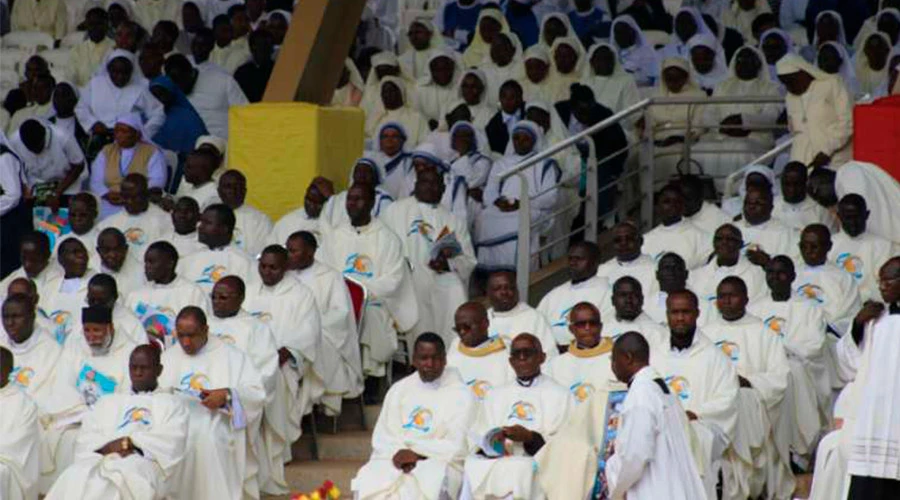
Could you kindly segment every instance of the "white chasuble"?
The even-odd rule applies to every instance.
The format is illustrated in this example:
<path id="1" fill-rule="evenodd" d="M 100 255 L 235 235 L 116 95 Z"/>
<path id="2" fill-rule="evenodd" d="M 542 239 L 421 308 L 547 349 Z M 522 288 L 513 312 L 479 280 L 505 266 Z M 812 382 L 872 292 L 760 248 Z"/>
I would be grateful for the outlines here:
<path id="1" fill-rule="evenodd" d="M 596 391 L 602 390 L 618 381 L 612 371 L 610 364 L 613 342 L 610 338 L 603 337 L 598 345 L 592 348 L 579 348 L 574 341 L 570 344 L 568 351 L 548 362 L 544 374 L 569 390 L 576 405 L 584 403 L 590 399 Z"/>
<path id="2" fill-rule="evenodd" d="M 41 312 L 47 317 L 53 329 L 51 333 L 59 344 L 64 344 L 69 335 L 76 329 L 76 325 L 80 326 L 81 310 L 87 306 L 86 296 L 89 281 L 96 273 L 92 270 L 88 269 L 83 277 L 68 279 L 61 277 L 49 283 L 40 299 Z"/>
<path id="3" fill-rule="evenodd" d="M 220 279 L 226 276 L 233 275 L 240 277 L 246 281 L 249 277 L 255 275 L 256 266 L 247 253 L 232 244 L 222 248 L 202 250 L 191 254 L 178 261 L 178 275 L 198 285 L 206 294 L 210 294 L 215 283 Z"/>
<path id="4" fill-rule="evenodd" d="M 481 345 L 473 348 L 463 345 L 459 339 L 454 339 L 447 351 L 447 366 L 455 368 L 459 373 L 463 381 L 472 392 L 477 401 L 481 402 L 494 389 L 514 380 L 515 376 L 509 362 L 508 346 L 499 338 L 485 340 Z"/>
<path id="5" fill-rule="evenodd" d="M 628 262 L 620 261 L 616 258 L 611 259 L 599 266 L 597 273 L 598 277 L 605 277 L 608 281 L 611 289 L 621 277 L 628 276 L 632 277 L 640 282 L 642 293 L 646 296 L 654 285 L 655 281 L 656 264 L 653 258 L 647 255 L 643 254 Z"/>
<path id="6" fill-rule="evenodd" d="M 830 327 L 841 336 L 850 330 L 853 319 L 861 307 L 859 290 L 853 277 L 829 262 L 819 266 L 798 265 L 796 272 L 797 276 L 793 284 L 795 295 L 821 308 Z"/>
<path id="7" fill-rule="evenodd" d="M 118 293 L 120 300 L 124 300 L 131 292 L 147 284 L 144 268 L 143 255 L 129 249 L 123 263 L 121 268 L 117 271 L 108 268 L 101 263 L 99 271 L 102 273 L 108 274 L 116 280 Z"/>
<path id="8" fill-rule="evenodd" d="M 150 244 L 161 239 L 172 225 L 170 215 L 155 205 L 151 203 L 145 211 L 139 214 L 133 215 L 124 210 L 107 218 L 97 225 L 100 231 L 110 227 L 115 228 L 122 232 L 129 246 L 129 254 L 139 262 L 143 262 L 143 256 Z"/>
<path id="9" fill-rule="evenodd" d="M 188 441 L 185 459 L 174 479 L 175 489 L 184 498 L 258 498 L 257 463 L 252 448 L 259 435 L 260 422 L 266 395 L 261 378 L 249 357 L 237 349 L 211 335 L 204 347 L 195 355 L 187 355 L 180 346 L 166 350 L 162 355 L 163 373 L 159 380 L 160 388 L 171 388 L 188 407 Z M 201 390 L 230 389 L 231 405 L 217 410 L 210 410 L 200 404 Z"/>
<path id="10" fill-rule="evenodd" d="M 373 452 L 370 460 L 358 473 L 351 483 L 352 489 L 360 500 L 400 498 L 414 498 L 428 500 L 443 498 L 457 498 L 461 487 L 463 462 L 468 450 L 466 443 L 467 432 L 475 421 L 477 409 L 474 398 L 459 378 L 459 373 L 448 367 L 437 381 L 425 382 L 415 373 L 394 384 L 387 394 L 372 437 Z M 400 449 L 409 449 L 426 458 L 417 462 L 414 469 L 407 474 L 393 466 L 392 459 Z"/>
<path id="11" fill-rule="evenodd" d="M 839 224 L 835 216 L 824 207 L 808 196 L 803 201 L 794 204 L 788 203 L 782 198 L 777 198 L 774 203 L 772 218 L 777 219 L 787 226 L 797 231 L 801 231 L 807 226 L 811 224 L 823 224 L 833 232 L 838 229 Z"/>
<path id="12" fill-rule="evenodd" d="M 602 334 L 610 338 L 614 341 L 623 334 L 632 331 L 640 333 L 650 345 L 651 349 L 668 349 L 669 339 L 669 334 L 668 330 L 642 311 L 635 319 L 630 321 L 620 318 L 614 314 L 603 319 L 603 323 Z"/>
<path id="13" fill-rule="evenodd" d="M 235 246 L 245 252 L 252 258 L 256 256 L 265 248 L 267 239 L 273 228 L 273 224 L 269 216 L 257 209 L 245 203 L 233 211 L 237 222 L 236 223 L 232 241 Z M 285 242 L 278 243 L 284 247 Z"/>
<path id="14" fill-rule="evenodd" d="M 581 282 L 574 284 L 570 281 L 558 286 L 545 295 L 536 309 L 549 321 L 556 344 L 562 346 L 568 345 L 574 338 L 569 329 L 569 316 L 573 307 L 580 302 L 587 302 L 592 304 L 600 311 L 601 319 L 609 316 L 612 306 L 610 298 L 611 288 L 610 283 L 604 278 L 594 276 Z"/>
<path id="15" fill-rule="evenodd" d="M 889 241 L 868 232 L 852 237 L 842 231 L 832 235 L 832 248 L 829 253 L 829 261 L 852 276 L 856 282 L 863 302 L 870 300 L 881 301 L 881 297 L 877 281 L 879 271 L 882 265 L 895 254 L 894 245 Z"/>
<path id="16" fill-rule="evenodd" d="M 177 275 L 172 282 L 165 284 L 149 283 L 129 294 L 125 300 L 125 304 L 138 318 L 142 324 L 148 336 L 158 339 L 167 347 L 173 346 L 177 343 L 174 335 L 175 327 L 175 321 L 179 312 L 187 306 L 198 306 L 208 314 L 211 309 L 208 296 L 199 286 Z"/>
<path id="17" fill-rule="evenodd" d="M 742 255 L 734 266 L 722 266 L 718 264 L 715 258 L 709 263 L 702 267 L 691 272 L 689 276 L 689 288 L 696 293 L 700 301 L 706 301 L 708 306 L 715 307 L 715 301 L 717 293 L 717 288 L 723 278 L 734 276 L 741 278 L 747 287 L 747 295 L 751 304 L 760 298 L 768 291 L 765 279 L 765 273 L 762 267 L 754 265 Z"/>
<path id="18" fill-rule="evenodd" d="M 521 333 L 530 333 L 539 339 L 548 361 L 558 355 L 558 349 L 548 321 L 540 312 L 521 301 L 513 308 L 508 311 L 501 312 L 491 308 L 487 311 L 490 324 L 489 333 L 490 338 L 501 338 L 507 346 L 511 346 L 514 339 Z"/>
<path id="19" fill-rule="evenodd" d="M 796 261 L 799 255 L 799 233 L 778 220 L 773 218 L 765 222 L 755 225 L 750 225 L 743 219 L 735 223 L 736 227 L 740 230 L 745 244 L 745 250 L 750 249 L 761 250 L 770 256 L 787 255 Z"/>
<path id="20" fill-rule="evenodd" d="M 319 218 L 310 218 L 302 207 L 284 215 L 275 224 L 267 238 L 266 244 L 271 244 L 286 245 L 287 239 L 294 233 L 300 231 L 307 231 L 311 233 L 319 240 L 321 239 L 319 227 Z"/>
<path id="21" fill-rule="evenodd" d="M 116 394 L 103 399 L 89 412 L 84 415 L 74 463 L 64 472 L 47 495 L 46 499 L 91 500 L 100 498 L 114 500 L 158 500 L 180 494 L 169 484 L 185 455 L 188 433 L 188 410 L 180 399 L 161 390 L 155 392 Z M 96 452 L 107 443 L 127 437 L 139 452 L 123 458 L 118 454 L 102 455 Z"/>
<path id="22" fill-rule="evenodd" d="M 0 498 L 7 500 L 33 500 L 38 498 L 38 481 L 40 473 L 40 435 L 39 412 L 37 404 L 16 383 L 10 383 L 0 389 L 0 405 L 3 409 L 0 419 L 0 489 Z"/>
<path id="23" fill-rule="evenodd" d="M 705 264 L 713 250 L 712 245 L 712 236 L 691 223 L 684 220 L 680 221 L 670 226 L 660 225 L 644 235 L 644 243 L 641 250 L 657 261 L 666 253 L 675 253 L 681 256 L 689 270 L 698 268 Z"/>

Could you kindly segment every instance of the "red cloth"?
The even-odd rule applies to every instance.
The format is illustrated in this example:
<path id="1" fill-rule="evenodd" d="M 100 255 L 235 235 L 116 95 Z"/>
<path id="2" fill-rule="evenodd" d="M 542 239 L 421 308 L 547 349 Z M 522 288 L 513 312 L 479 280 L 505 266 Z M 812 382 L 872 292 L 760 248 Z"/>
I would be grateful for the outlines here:
<path id="1" fill-rule="evenodd" d="M 878 165 L 900 182 L 900 96 L 895 95 L 879 99 L 870 104 L 855 105 L 854 113 L 853 159 L 860 161 L 870 162 Z"/>

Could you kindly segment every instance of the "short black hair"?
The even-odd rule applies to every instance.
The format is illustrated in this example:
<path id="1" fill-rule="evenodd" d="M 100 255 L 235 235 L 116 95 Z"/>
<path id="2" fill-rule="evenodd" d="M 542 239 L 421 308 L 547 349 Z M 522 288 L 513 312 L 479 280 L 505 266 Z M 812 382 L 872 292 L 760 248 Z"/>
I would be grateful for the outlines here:
<path id="1" fill-rule="evenodd" d="M 147 248 L 147 252 L 156 251 L 161 253 L 166 256 L 171 260 L 177 265 L 179 257 L 178 251 L 172 244 L 167 241 L 160 240 L 153 243 Z"/>
<path id="2" fill-rule="evenodd" d="M 186 318 L 191 317 L 203 326 L 207 325 L 207 317 L 204 311 L 200 308 L 196 306 L 186 306 L 179 312 L 177 316 L 176 321 Z"/>
<path id="3" fill-rule="evenodd" d="M 164 64 L 165 72 L 167 75 L 175 71 L 181 70 L 186 72 L 192 70 L 193 66 L 185 56 L 181 54 L 173 54 L 166 59 Z"/>
<path id="4" fill-rule="evenodd" d="M 867 203 L 865 200 L 865 198 L 858 194 L 854 193 L 851 193 L 846 195 L 839 200 L 839 204 L 848 204 L 856 207 L 864 211 L 868 210 Z"/>
<path id="5" fill-rule="evenodd" d="M 222 203 L 215 203 L 205 208 L 203 212 L 212 212 L 220 222 L 233 231 L 236 225 L 236 218 L 232 209 L 228 206 Z"/>
<path id="6" fill-rule="evenodd" d="M 502 91 L 506 88 L 513 88 L 517 90 L 520 94 L 524 93 L 523 89 L 520 83 L 513 79 L 509 79 L 504 82 L 500 87 L 500 91 Z"/>
<path id="7" fill-rule="evenodd" d="M 290 257 L 287 251 L 283 246 L 276 244 L 272 244 L 264 248 L 260 255 L 270 254 L 274 254 L 279 256 L 286 260 Z"/>
<path id="8" fill-rule="evenodd" d="M 43 151 L 46 140 L 47 128 L 35 119 L 27 119 L 20 125 L 19 130 L 20 138 L 25 146 L 31 151 L 35 153 L 39 153 Z"/>
<path id="9" fill-rule="evenodd" d="M 100 273 L 95 275 L 89 280 L 88 287 L 98 287 L 103 288 L 111 292 L 111 295 L 118 296 L 118 289 L 116 280 L 110 274 Z"/>
<path id="10" fill-rule="evenodd" d="M 109 227 L 102 230 L 98 235 L 97 239 L 99 244 L 99 240 L 106 237 L 111 236 L 116 240 L 117 245 L 122 246 L 127 246 L 127 240 L 122 232 L 118 229 L 114 227 Z"/>
<path id="11" fill-rule="evenodd" d="M 632 355 L 636 361 L 644 363 L 649 363 L 650 353 L 650 349 L 649 344 L 646 339 L 641 333 L 634 331 L 629 331 L 619 336 L 614 343 L 613 350 L 614 353 L 627 353 Z"/>
<path id="12" fill-rule="evenodd" d="M 425 332 L 418 336 L 415 341 L 413 351 L 415 352 L 420 344 L 424 344 L 425 343 L 435 345 L 438 349 L 439 353 L 443 355 L 446 354 L 446 348 L 445 344 L 443 340 L 440 336 L 433 332 Z"/>
<path id="13" fill-rule="evenodd" d="M 88 192 L 80 192 L 75 195 L 70 199 L 69 204 L 69 208 L 71 208 L 72 204 L 76 202 L 82 202 L 88 205 L 89 209 L 90 209 L 96 214 L 98 210 L 98 206 L 96 197 L 92 194 Z"/>
<path id="14" fill-rule="evenodd" d="M 642 287 L 640 281 L 630 275 L 626 275 L 621 277 L 615 281 L 612 288 L 615 294 L 616 289 L 626 284 L 630 284 L 638 289 L 642 294 L 643 292 Z"/>
<path id="15" fill-rule="evenodd" d="M 307 231 L 298 231 L 293 233 L 289 236 L 288 241 L 296 239 L 302 240 L 306 244 L 314 249 L 318 249 L 318 243 L 316 238 L 311 232 Z"/>
<path id="16" fill-rule="evenodd" d="M 737 287 L 745 296 L 748 294 L 748 290 L 745 281 L 741 278 L 737 276 L 728 276 L 722 279 L 717 287 L 717 289 L 722 286 L 728 284 Z"/>
<path id="17" fill-rule="evenodd" d="M 243 279 L 236 275 L 228 275 L 221 278 L 216 284 L 224 282 L 227 284 L 233 284 L 241 296 L 244 297 L 246 294 L 246 286 Z"/>
<path id="18" fill-rule="evenodd" d="M 586 250 L 590 258 L 595 262 L 599 262 L 601 255 L 601 251 L 599 247 L 596 243 L 590 241 L 584 240 L 580 240 L 570 244 L 569 249 L 581 248 Z"/>
<path id="19" fill-rule="evenodd" d="M 51 253 L 50 241 L 48 236 L 44 233 L 38 230 L 34 230 L 22 236 L 20 243 L 20 249 L 26 244 L 33 244 L 41 251 L 43 255 L 49 256 Z"/>

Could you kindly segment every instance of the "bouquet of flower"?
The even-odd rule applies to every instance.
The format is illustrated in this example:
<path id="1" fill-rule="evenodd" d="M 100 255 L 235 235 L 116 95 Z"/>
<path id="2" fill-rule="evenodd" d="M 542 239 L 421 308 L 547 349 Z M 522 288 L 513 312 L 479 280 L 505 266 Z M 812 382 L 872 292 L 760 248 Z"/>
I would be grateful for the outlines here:
<path id="1" fill-rule="evenodd" d="M 296 494 L 291 497 L 291 500 L 339 500 L 342 492 L 336 487 L 332 481 L 326 480 L 319 488 L 309 493 L 302 493 Z"/>

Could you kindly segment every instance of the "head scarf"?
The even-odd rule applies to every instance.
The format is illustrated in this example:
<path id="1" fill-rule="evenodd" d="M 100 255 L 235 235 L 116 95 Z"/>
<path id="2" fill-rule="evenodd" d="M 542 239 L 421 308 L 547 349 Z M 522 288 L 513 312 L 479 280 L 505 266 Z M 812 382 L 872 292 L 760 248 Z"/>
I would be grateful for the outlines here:
<path id="1" fill-rule="evenodd" d="M 382 185 L 384 173 L 382 171 L 380 166 L 377 161 L 369 157 L 362 157 L 357 159 L 349 173 L 349 180 L 347 185 L 350 186 L 353 184 L 354 175 L 357 168 L 360 164 L 369 165 L 375 173 L 376 181 L 376 187 Z"/>
<path id="2" fill-rule="evenodd" d="M 278 9 L 268 12 L 265 16 L 265 20 L 267 21 L 271 20 L 272 17 L 277 14 L 281 15 L 285 20 L 289 27 L 292 20 L 292 14 L 286 10 Z"/>
<path id="3" fill-rule="evenodd" d="M 624 102 L 622 98 L 627 98 L 626 94 L 637 96 L 638 92 L 634 78 L 624 70 L 614 46 L 608 42 L 598 42 L 592 46 L 585 58 L 582 81 L 591 88 L 598 103 L 615 112 L 634 102 Z M 603 47 L 609 50 L 613 56 L 614 66 L 610 76 L 602 76 L 595 73 L 592 66 L 591 61 L 596 51 Z"/>
<path id="4" fill-rule="evenodd" d="M 786 48 L 786 55 L 794 52 L 794 45 L 790 36 L 783 30 L 779 28 L 771 28 L 763 33 L 760 37 L 759 46 L 761 52 L 766 39 L 771 36 L 777 36 L 781 38 Z M 778 83 L 780 89 L 783 91 L 783 87 L 777 77 L 775 64 L 769 64 L 764 57 L 764 61 L 767 66 L 771 80 Z"/>
<path id="5" fill-rule="evenodd" d="M 859 85 L 851 58 L 845 46 L 834 42 L 830 41 L 824 43 L 819 49 L 816 54 L 816 66 L 818 69 L 818 58 L 819 52 L 827 46 L 833 47 L 838 53 L 842 60 L 841 66 L 839 68 L 838 74 L 841 78 L 851 97 L 855 98 L 859 93 Z"/>
<path id="6" fill-rule="evenodd" d="M 403 140 L 400 149 L 401 154 L 406 151 L 406 144 L 409 136 L 404 125 L 395 121 L 390 121 L 382 124 L 377 130 L 377 132 L 374 138 L 374 149 L 380 153 L 384 153 L 381 149 L 380 140 L 382 134 L 385 130 L 390 129 L 395 130 L 400 133 Z"/>
<path id="7" fill-rule="evenodd" d="M 557 19 L 564 25 L 567 31 L 563 36 L 566 37 L 572 37 L 577 36 L 571 24 L 570 19 L 566 15 L 559 13 L 550 13 L 541 21 L 538 44 L 546 48 L 550 47 L 545 40 L 545 32 L 548 21 L 552 19 Z"/>
<path id="8" fill-rule="evenodd" d="M 464 53 L 463 60 L 466 66 L 476 66 L 482 63 L 485 58 L 489 56 L 490 48 L 490 44 L 484 40 L 480 33 L 480 25 L 484 18 L 490 18 L 496 20 L 501 26 L 500 33 L 511 34 L 509 26 L 505 18 L 499 9 L 489 8 L 482 8 L 479 14 L 472 41 Z"/>
<path id="9" fill-rule="evenodd" d="M 129 20 L 135 20 L 134 17 L 135 3 L 131 0 L 108 0 L 105 4 L 105 9 L 108 11 L 111 6 L 116 5 L 120 6 L 126 13 Z"/>
<path id="10" fill-rule="evenodd" d="M 375 70 L 380 66 L 388 66 L 400 68 L 399 78 L 406 82 L 410 82 L 410 78 L 403 70 L 396 55 L 391 52 L 384 51 L 374 54 L 371 58 L 371 67 L 366 81 L 364 93 L 364 100 L 367 101 L 371 100 L 374 104 L 380 102 L 380 83 Z"/>
<path id="11" fill-rule="evenodd" d="M 344 63 L 344 67 L 348 70 L 349 76 L 348 84 L 352 85 L 361 91 L 365 88 L 365 84 L 359 71 L 355 63 L 350 57 L 346 58 Z"/>
<path id="12" fill-rule="evenodd" d="M 445 174 L 449 171 L 449 165 L 440 157 L 434 144 L 427 142 L 419 145 L 410 153 L 413 161 L 418 158 L 426 160 L 426 161 L 435 165 L 440 173 Z"/>
<path id="13" fill-rule="evenodd" d="M 751 174 L 762 174 L 769 182 L 772 189 L 773 198 L 777 198 L 781 193 L 780 183 L 777 181 L 775 173 L 773 169 L 767 166 L 755 164 L 744 168 L 744 174 L 741 182 L 738 188 L 740 200 L 743 200 L 747 191 L 747 180 Z"/>
<path id="14" fill-rule="evenodd" d="M 717 40 L 710 34 L 697 34 L 691 38 L 688 44 L 689 52 L 689 61 L 693 77 L 702 88 L 707 89 L 712 89 L 727 78 L 728 74 L 728 67 L 723 50 Z M 705 47 L 711 50 L 715 53 L 715 58 L 713 67 L 708 74 L 702 74 L 694 68 L 692 58 L 690 58 L 690 50 L 696 47 Z"/>
<path id="15" fill-rule="evenodd" d="M 539 109 L 549 114 L 550 118 L 550 126 L 549 130 L 545 132 L 542 130 L 546 141 L 549 147 L 564 140 L 568 137 L 568 130 L 555 108 L 547 103 L 542 101 L 533 101 L 527 103 L 525 107 L 526 115 L 529 108 L 534 108 Z M 509 142 L 511 146 L 512 141 Z"/>
<path id="16" fill-rule="evenodd" d="M 471 122 L 465 121 L 457 121 L 450 129 L 450 136 L 451 146 L 454 135 L 461 130 L 471 130 L 474 135 L 472 149 L 467 154 L 467 156 L 477 153 L 482 154 L 482 151 L 489 146 L 486 136 L 484 131 L 474 126 Z"/>
<path id="17" fill-rule="evenodd" d="M 672 96 L 678 96 L 691 95 L 691 93 L 700 93 L 706 95 L 699 86 L 694 78 L 690 64 L 686 59 L 679 57 L 671 57 L 665 59 L 662 64 L 659 76 L 659 80 L 657 86 L 658 95 L 663 97 Z M 687 81 L 679 93 L 675 93 L 671 92 L 666 85 L 662 77 L 662 73 L 669 68 L 678 68 L 686 72 L 688 76 Z M 686 109 L 685 105 L 678 108 Z"/>
<path id="18" fill-rule="evenodd" d="M 887 8 L 880 10 L 876 17 L 876 28 L 877 30 L 877 25 L 880 21 L 883 16 L 888 15 L 892 16 L 900 23 L 900 10 L 893 8 Z"/>
<path id="19" fill-rule="evenodd" d="M 163 75 L 153 79 L 149 85 L 164 88 L 173 98 L 173 102 L 166 110 L 166 120 L 154 136 L 152 140 L 162 148 L 180 153 L 187 153 L 191 151 L 200 138 L 208 133 L 204 122 L 183 92 L 168 76 Z M 220 150 L 224 152 L 224 144 Z"/>
<path id="20" fill-rule="evenodd" d="M 660 60 L 655 49 L 650 45 L 641 29 L 630 15 L 620 15 L 612 22 L 610 34 L 614 34 L 615 28 L 619 23 L 623 23 L 630 27 L 636 34 L 634 46 L 624 49 L 619 47 L 614 35 L 611 35 L 610 40 L 621 63 L 626 72 L 633 75 L 638 85 L 651 85 L 660 72 Z"/>
<path id="21" fill-rule="evenodd" d="M 476 105 L 481 105 L 485 104 L 487 100 L 488 84 L 487 79 L 483 71 L 477 68 L 470 68 L 462 73 L 457 84 L 457 96 L 461 99 L 463 99 L 462 90 L 462 82 L 468 75 L 472 75 L 480 80 L 484 88 L 479 103 Z"/>
<path id="22" fill-rule="evenodd" d="M 728 78 L 718 85 L 714 93 L 717 96 L 743 96 L 748 95 L 773 96 L 778 95 L 779 92 L 777 83 L 771 81 L 768 72 L 765 67 L 764 56 L 760 50 L 754 46 L 750 45 L 745 45 L 736 51 L 729 66 L 729 73 Z M 737 55 L 745 51 L 750 51 L 757 57 L 760 63 L 760 68 L 755 78 L 746 81 L 739 78 L 736 73 Z"/>
<path id="23" fill-rule="evenodd" d="M 444 57 L 450 59 L 454 64 L 453 74 L 446 88 L 452 88 L 458 84 L 459 78 L 461 71 L 461 62 L 457 53 L 451 49 L 443 47 L 432 50 L 423 69 L 423 74 L 418 82 L 418 86 L 433 85 L 437 85 L 433 80 L 430 65 L 434 60 Z"/>
<path id="24" fill-rule="evenodd" d="M 102 122 L 109 127 L 113 125 L 114 121 L 120 114 L 131 111 L 135 108 L 136 104 L 147 89 L 147 82 L 141 73 L 136 56 L 130 52 L 119 49 L 110 52 L 87 85 L 90 91 L 86 102 L 83 98 L 80 104 L 86 104 L 90 112 L 94 116 L 96 121 Z M 123 87 L 118 87 L 112 82 L 108 70 L 108 66 L 113 60 L 123 58 L 131 63 L 132 67 L 131 80 Z"/>
<path id="25" fill-rule="evenodd" d="M 534 144 L 529 152 L 524 155 L 520 155 L 515 152 L 514 148 L 510 148 L 510 149 L 506 156 L 513 156 L 526 157 L 538 151 L 545 149 L 544 139 L 544 135 L 541 128 L 537 123 L 527 120 L 523 120 L 516 123 L 510 135 L 511 139 L 518 132 L 524 132 L 530 135 L 534 140 Z"/>
<path id="26" fill-rule="evenodd" d="M 378 89 L 378 101 L 383 110 L 383 101 L 381 96 L 385 85 L 388 83 L 393 83 L 398 87 L 403 101 L 402 107 L 409 107 L 410 104 L 407 98 L 407 90 L 404 81 L 398 77 L 388 76 L 380 81 Z"/>
<path id="27" fill-rule="evenodd" d="M 815 79 L 826 79 L 833 76 L 822 71 L 808 62 L 799 55 L 792 53 L 788 53 L 777 62 L 776 67 L 776 71 L 777 75 L 782 76 L 795 73 L 802 71 L 807 73 Z"/>
<path id="28" fill-rule="evenodd" d="M 664 50 L 665 57 L 677 56 L 687 57 L 686 53 L 690 40 L 681 41 L 674 28 L 676 19 L 682 14 L 686 14 L 693 18 L 696 27 L 696 31 L 693 36 L 708 34 L 712 36 L 718 40 L 718 34 L 713 32 L 703 19 L 700 10 L 694 7 L 681 7 L 673 17 L 673 28 L 671 41 Z"/>
<path id="29" fill-rule="evenodd" d="M 753 38 L 752 23 L 759 15 L 772 12 L 767 0 L 755 0 L 753 8 L 749 11 L 743 10 L 737 1 L 733 1 L 730 7 L 725 13 L 723 20 L 720 24 L 736 29 L 743 37 L 748 44 Z"/>
<path id="30" fill-rule="evenodd" d="M 547 84 L 550 80 L 550 76 L 553 71 L 553 64 L 552 62 L 549 48 L 541 44 L 535 44 L 528 48 L 525 52 L 521 60 L 521 79 L 528 80 L 523 82 L 523 87 L 528 84 L 535 85 L 542 85 Z M 525 65 L 527 61 L 533 59 L 541 61 L 548 65 L 548 71 L 545 77 L 542 81 L 536 83 L 529 80 L 527 76 Z"/>
<path id="31" fill-rule="evenodd" d="M 854 65 L 861 93 L 873 94 L 879 86 L 886 82 L 889 77 L 890 57 L 892 56 L 889 54 L 884 66 L 881 70 L 875 70 L 871 68 L 868 57 L 865 52 L 865 46 L 869 39 L 875 37 L 880 37 L 887 47 L 891 47 L 890 39 L 886 34 L 877 31 L 866 36 L 855 55 L 855 60 Z M 897 49 L 893 48 L 890 53 Z"/>
<path id="32" fill-rule="evenodd" d="M 585 52 L 582 44 L 575 36 L 567 36 L 565 37 L 558 37 L 554 42 L 549 52 L 549 55 L 551 63 L 551 73 L 554 74 L 561 75 L 556 66 L 555 57 L 554 57 L 557 50 L 561 45 L 567 45 L 574 49 L 577 59 L 575 67 L 570 75 L 575 76 L 579 75 L 582 73 L 585 60 Z"/>
<path id="33" fill-rule="evenodd" d="M 227 149 L 227 140 L 211 135 L 201 135 L 197 139 L 193 149 L 199 149 L 202 145 L 207 145 L 211 146 L 218 151 L 220 156 L 224 157 Z"/>
<path id="34" fill-rule="evenodd" d="M 829 16 L 833 18 L 837 21 L 839 27 L 838 32 L 837 43 L 844 47 L 848 46 L 843 20 L 840 14 L 833 10 L 826 10 L 819 13 L 816 17 L 815 22 L 815 26 L 817 26 L 821 19 L 825 16 Z M 812 45 L 815 49 L 819 47 L 819 37 L 816 29 L 814 27 L 813 43 Z"/>

